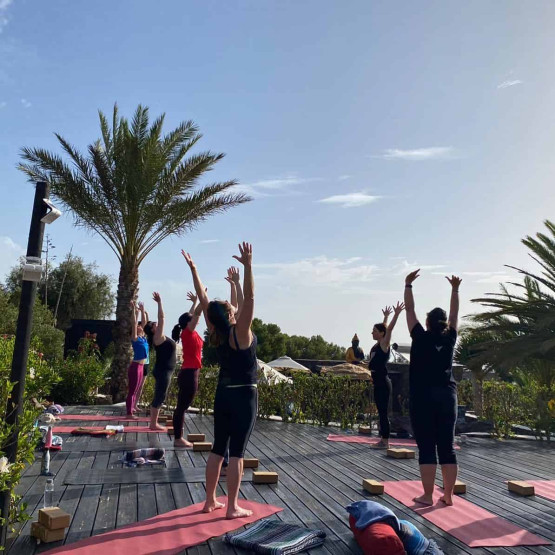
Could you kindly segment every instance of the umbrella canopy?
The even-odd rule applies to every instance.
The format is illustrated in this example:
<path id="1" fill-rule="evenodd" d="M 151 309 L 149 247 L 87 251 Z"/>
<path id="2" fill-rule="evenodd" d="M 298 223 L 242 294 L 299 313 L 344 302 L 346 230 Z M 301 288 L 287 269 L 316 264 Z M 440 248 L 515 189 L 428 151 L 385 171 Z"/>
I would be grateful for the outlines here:
<path id="1" fill-rule="evenodd" d="M 274 384 L 282 382 L 293 383 L 292 379 L 284 375 L 277 370 L 271 367 L 262 361 L 258 359 L 258 369 L 262 371 L 264 378 L 265 382 L 273 385 Z"/>
<path id="2" fill-rule="evenodd" d="M 360 380 L 371 381 L 371 374 L 369 370 L 360 365 L 355 365 L 347 363 L 344 363 L 329 367 L 321 367 L 321 374 L 329 376 L 342 376 Z"/>
<path id="3" fill-rule="evenodd" d="M 300 364 L 296 362 L 288 356 L 283 356 L 266 364 L 273 368 L 284 368 L 300 370 L 311 371 L 309 369 Z"/>

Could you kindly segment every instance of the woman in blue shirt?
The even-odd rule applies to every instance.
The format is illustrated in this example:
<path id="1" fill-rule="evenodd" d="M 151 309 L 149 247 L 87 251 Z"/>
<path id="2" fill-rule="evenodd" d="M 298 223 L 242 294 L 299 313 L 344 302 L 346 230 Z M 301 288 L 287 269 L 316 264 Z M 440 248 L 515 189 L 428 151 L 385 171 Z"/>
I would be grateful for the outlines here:
<path id="1" fill-rule="evenodd" d="M 137 323 L 138 317 L 136 302 L 131 301 L 132 315 L 132 337 L 133 359 L 128 369 L 128 393 L 126 401 L 127 418 L 134 419 L 138 418 L 134 415 L 137 397 L 139 393 L 143 378 L 143 368 L 145 363 L 148 358 L 149 349 L 147 340 L 142 326 Z"/>

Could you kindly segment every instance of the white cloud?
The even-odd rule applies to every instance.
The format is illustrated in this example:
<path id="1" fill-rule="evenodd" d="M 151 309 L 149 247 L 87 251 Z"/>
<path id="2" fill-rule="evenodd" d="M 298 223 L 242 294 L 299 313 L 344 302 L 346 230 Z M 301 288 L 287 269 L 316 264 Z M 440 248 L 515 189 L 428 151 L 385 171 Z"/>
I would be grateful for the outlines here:
<path id="1" fill-rule="evenodd" d="M 349 179 L 353 176 L 349 175 L 342 175 L 338 177 L 339 182 L 340 181 L 344 181 Z"/>
<path id="2" fill-rule="evenodd" d="M 298 261 L 281 263 L 262 263 L 254 265 L 257 270 L 257 278 L 259 269 L 266 270 L 265 275 L 271 270 L 274 279 L 281 283 L 292 283 L 295 287 L 302 285 L 310 287 L 317 286 L 343 287 L 349 284 L 360 284 L 369 282 L 373 279 L 377 266 L 361 263 L 361 257 L 352 257 L 347 259 L 329 258 L 324 255 L 303 259 Z"/>
<path id="3" fill-rule="evenodd" d="M 20 257 L 25 254 L 24 248 L 16 243 L 9 236 L 0 236 L 0 250 L 3 254 L 0 258 L 0 280 L 3 280 L 12 267 L 18 263 Z"/>
<path id="4" fill-rule="evenodd" d="M 503 89 L 517 85 L 522 84 L 522 81 L 517 79 L 518 80 L 506 80 L 498 85 L 496 89 Z"/>
<path id="5" fill-rule="evenodd" d="M 21 99 L 21 104 L 22 104 L 24 108 L 28 108 L 32 106 L 32 103 L 27 100 L 24 98 Z"/>
<path id="6" fill-rule="evenodd" d="M 335 204 L 341 205 L 341 207 L 346 208 L 360 207 L 375 202 L 383 197 L 377 196 L 373 196 L 363 192 L 355 192 L 353 193 L 339 195 L 335 195 L 319 200 L 320 203 Z"/>
<path id="7" fill-rule="evenodd" d="M 7 16 L 7 12 L 9 7 L 12 3 L 12 0 L 0 0 L 0 33 L 2 33 L 3 28 L 8 24 L 9 20 Z"/>
<path id="8" fill-rule="evenodd" d="M 291 189 L 297 185 L 303 185 L 307 183 L 320 180 L 320 178 L 302 178 L 294 175 L 284 176 L 284 177 L 261 180 L 252 183 L 244 184 L 240 184 L 235 187 L 235 191 L 243 192 L 252 196 L 257 197 L 298 194 L 299 192 Z"/>
<path id="9" fill-rule="evenodd" d="M 387 149 L 381 154 L 376 157 L 387 159 L 400 160 L 418 161 L 436 159 L 443 159 L 453 157 L 454 153 L 453 147 L 430 147 L 426 148 L 421 148 L 405 150 L 401 149 Z"/>
<path id="10" fill-rule="evenodd" d="M 220 240 L 218 239 L 207 239 L 199 241 L 201 242 L 199 243 L 203 244 L 208 244 L 220 242 Z"/>
<path id="11" fill-rule="evenodd" d="M 421 273 L 429 271 L 435 275 L 439 274 L 444 276 L 444 272 L 431 272 L 432 270 L 436 270 L 447 267 L 445 265 L 439 264 L 420 264 L 416 262 L 410 262 L 406 259 L 402 257 L 394 257 L 393 260 L 398 260 L 399 262 L 394 263 L 393 267 L 387 270 L 387 273 L 399 275 L 405 275 L 417 269 L 420 269 Z"/>

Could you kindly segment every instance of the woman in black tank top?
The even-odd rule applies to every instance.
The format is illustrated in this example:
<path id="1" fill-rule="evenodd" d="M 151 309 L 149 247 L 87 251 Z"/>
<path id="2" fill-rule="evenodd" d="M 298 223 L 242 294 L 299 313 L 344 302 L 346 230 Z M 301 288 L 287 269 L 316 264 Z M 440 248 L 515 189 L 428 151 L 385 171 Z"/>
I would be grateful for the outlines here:
<path id="1" fill-rule="evenodd" d="M 372 337 L 376 342 L 370 352 L 369 368 L 372 374 L 374 398 L 378 410 L 379 418 L 379 428 L 381 440 L 372 447 L 376 448 L 385 449 L 389 447 L 390 425 L 388 414 L 389 405 L 392 389 L 391 381 L 389 377 L 386 364 L 390 356 L 390 344 L 393 330 L 400 314 L 404 308 L 404 304 L 398 302 L 394 309 L 387 307 L 382 311 L 384 315 L 384 319 L 383 323 L 378 323 L 373 326 Z M 394 317 L 388 327 L 387 323 L 389 316 L 393 311 Z"/>
<path id="2" fill-rule="evenodd" d="M 214 440 L 213 447 L 206 466 L 206 500 L 203 511 L 208 512 L 225 507 L 216 500 L 216 490 L 226 449 L 229 443 L 229 464 L 227 472 L 228 501 L 226 511 L 227 519 L 251 515 L 252 511 L 241 508 L 238 504 L 238 497 L 241 477 L 243 472 L 243 458 L 245 449 L 256 420 L 258 399 L 257 380 L 256 336 L 250 331 L 254 313 L 254 285 L 252 269 L 252 246 L 246 242 L 239 246 L 240 256 L 233 256 L 244 266 L 243 301 L 237 312 L 230 302 L 214 301 L 210 302 L 193 261 L 188 253 L 181 251 L 191 270 L 196 292 L 203 308 L 210 335 L 210 342 L 217 347 L 220 369 L 219 380 L 215 398 L 214 413 Z"/>
<path id="3" fill-rule="evenodd" d="M 155 291 L 152 296 L 158 307 L 158 318 L 157 322 L 148 322 L 144 329 L 145 332 L 153 342 L 156 353 L 156 360 L 153 372 L 153 376 L 155 380 L 155 390 L 153 399 L 150 410 L 150 429 L 155 430 L 166 430 L 166 428 L 158 423 L 158 418 L 160 409 L 166 398 L 167 393 L 176 364 L 176 343 L 170 338 L 164 336 L 164 328 L 165 318 L 160 295 Z"/>

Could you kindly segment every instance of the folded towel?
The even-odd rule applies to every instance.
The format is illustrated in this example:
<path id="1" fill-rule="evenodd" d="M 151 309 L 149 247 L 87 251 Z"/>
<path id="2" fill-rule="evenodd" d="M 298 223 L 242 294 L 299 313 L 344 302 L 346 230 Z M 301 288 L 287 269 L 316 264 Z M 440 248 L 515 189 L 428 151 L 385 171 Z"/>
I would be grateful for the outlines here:
<path id="1" fill-rule="evenodd" d="M 444 553 L 433 540 L 429 540 L 411 523 L 404 520 L 400 520 L 400 529 L 398 534 L 408 555 L 441 555 Z"/>
<path id="2" fill-rule="evenodd" d="M 374 523 L 379 522 L 384 522 L 390 525 L 396 533 L 399 533 L 399 521 L 396 516 L 391 510 L 377 502 L 366 500 L 350 503 L 350 505 L 345 508 L 356 520 L 355 525 L 357 529 L 361 530 Z"/>
<path id="3" fill-rule="evenodd" d="M 326 535 L 322 530 L 311 530 L 296 525 L 284 523 L 276 520 L 263 519 L 243 532 L 225 534 L 224 541 L 238 547 L 244 548 L 263 555 L 291 555 L 320 545 L 324 542 Z"/>
<path id="4" fill-rule="evenodd" d="M 119 460 L 129 467 L 135 467 L 141 465 L 165 464 L 165 450 L 162 448 L 144 448 L 125 452 L 123 458 Z"/>

